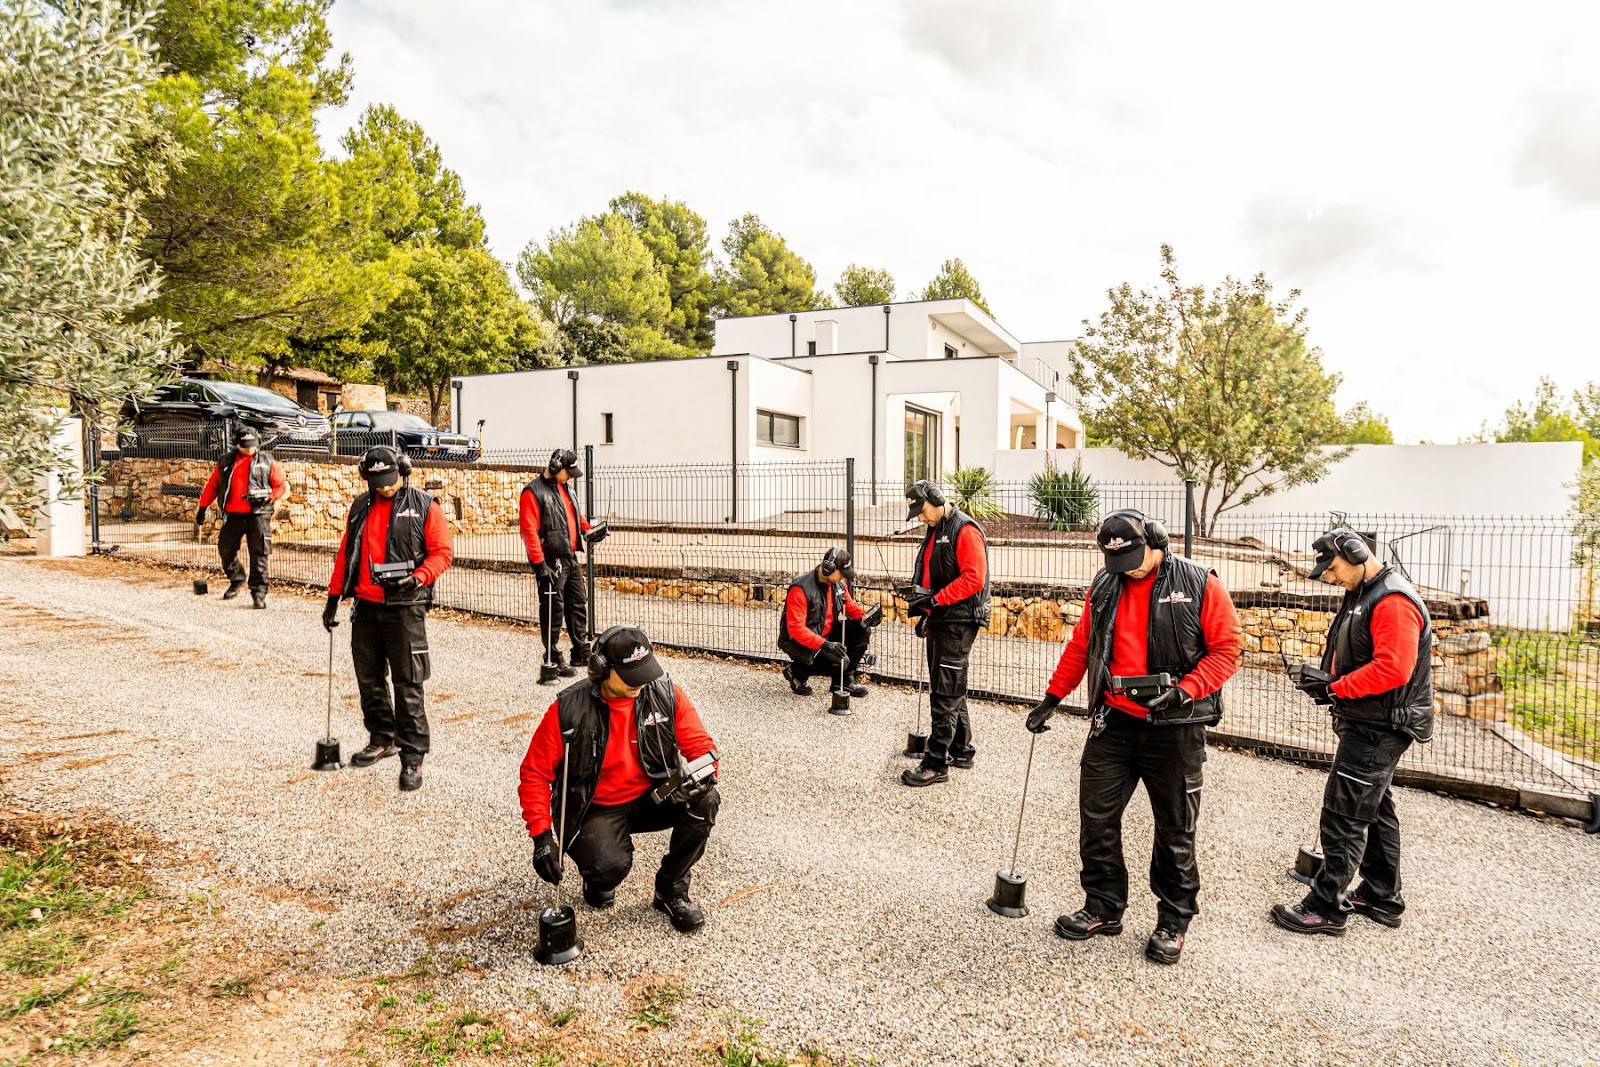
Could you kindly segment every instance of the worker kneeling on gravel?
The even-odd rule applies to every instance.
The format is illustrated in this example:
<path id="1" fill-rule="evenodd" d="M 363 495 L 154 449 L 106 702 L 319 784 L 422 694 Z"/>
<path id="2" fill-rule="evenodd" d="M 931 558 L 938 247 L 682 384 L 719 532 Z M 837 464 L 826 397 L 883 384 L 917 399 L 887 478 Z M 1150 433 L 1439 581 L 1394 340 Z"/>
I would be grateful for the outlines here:
<path id="1" fill-rule="evenodd" d="M 535 844 L 532 862 L 538 877 L 552 884 L 562 881 L 561 855 L 570 855 L 583 878 L 583 899 L 594 908 L 609 907 L 633 863 L 633 834 L 671 830 L 668 848 L 656 875 L 653 907 L 666 913 L 675 929 L 689 933 L 705 923 L 703 912 L 689 897 L 690 870 L 704 853 L 720 804 L 714 743 L 685 692 L 671 681 L 655 658 L 649 638 L 637 627 L 619 624 L 600 634 L 589 657 L 586 677 L 560 692 L 536 729 L 520 770 L 519 798 L 528 830 Z M 558 850 L 554 827 L 564 825 L 565 840 Z"/>
<path id="2" fill-rule="evenodd" d="M 850 586 L 856 578 L 849 551 L 837 547 L 828 549 L 818 566 L 790 581 L 785 609 L 780 621 L 778 645 L 792 660 L 781 672 L 795 695 L 810 696 L 813 691 L 807 680 L 815 673 L 837 679 L 843 663 L 843 687 L 852 697 L 865 697 L 869 689 L 856 678 L 870 641 L 870 630 L 882 620 L 882 609 L 865 610 L 852 598 Z M 847 629 L 845 618 L 857 624 Z"/>
<path id="3" fill-rule="evenodd" d="M 221 599 L 232 600 L 247 586 L 246 570 L 238 559 L 241 541 L 247 546 L 249 564 L 248 583 L 254 609 L 265 609 L 268 589 L 267 562 L 271 549 L 271 524 L 275 503 L 288 491 L 282 469 L 270 453 L 259 452 L 259 435 L 248 429 L 237 434 L 235 452 L 218 461 L 202 491 L 195 517 L 196 528 L 204 524 L 209 505 L 220 502 L 223 521 L 218 540 L 218 552 L 229 584 Z"/>
<path id="4" fill-rule="evenodd" d="M 377 446 L 364 453 L 358 466 L 370 489 L 352 502 L 336 558 L 322 621 L 330 632 L 336 625 L 339 600 L 354 597 L 351 646 L 368 744 L 351 757 L 351 765 L 361 768 L 398 753 L 401 763 L 398 788 L 408 792 L 421 786 L 420 769 L 431 742 L 422 686 L 431 675 L 431 657 L 425 623 L 435 583 L 452 563 L 450 532 L 441 508 L 430 494 L 401 483 L 411 470 L 409 458 L 386 446 Z"/>
<path id="5" fill-rule="evenodd" d="M 1317 562 L 1309 577 L 1345 589 L 1343 603 L 1331 625 L 1319 672 L 1290 667 L 1298 688 L 1331 711 L 1338 745 L 1326 786 L 1319 828 L 1324 859 L 1307 895 L 1298 905 L 1274 905 L 1270 914 L 1279 925 L 1296 933 L 1341 935 L 1352 910 L 1390 928 L 1401 925 L 1400 829 L 1390 785 L 1400 759 L 1413 742 L 1429 742 L 1433 732 L 1432 633 L 1430 613 L 1412 585 L 1389 566 L 1379 563 L 1359 534 L 1341 527 L 1322 535 L 1313 544 Z M 1362 886 L 1347 895 L 1346 889 L 1359 870 Z"/>
<path id="6" fill-rule="evenodd" d="M 1074 941 L 1121 933 L 1130 884 L 1122 850 L 1122 815 L 1138 782 L 1144 782 L 1156 824 L 1149 881 L 1158 901 L 1156 927 L 1145 948 L 1147 959 L 1168 965 L 1179 961 L 1188 926 L 1197 912 L 1199 880 L 1194 844 L 1205 760 L 1205 728 L 1222 717 L 1221 688 L 1239 667 L 1241 638 L 1237 614 L 1230 597 L 1213 570 L 1169 553 L 1165 527 L 1137 511 L 1124 509 L 1106 517 L 1096 533 L 1105 564 L 1092 578 L 1081 619 L 1064 649 L 1044 697 L 1027 715 L 1026 729 L 1041 734 L 1060 701 L 1088 674 L 1091 727 L 1081 758 L 1079 787 L 1081 883 L 1087 896 L 1083 908 L 1055 920 L 1057 935 Z M 1164 674 L 1174 682 L 1167 687 L 1136 685 L 1145 703 L 1114 687 L 1113 680 Z"/>

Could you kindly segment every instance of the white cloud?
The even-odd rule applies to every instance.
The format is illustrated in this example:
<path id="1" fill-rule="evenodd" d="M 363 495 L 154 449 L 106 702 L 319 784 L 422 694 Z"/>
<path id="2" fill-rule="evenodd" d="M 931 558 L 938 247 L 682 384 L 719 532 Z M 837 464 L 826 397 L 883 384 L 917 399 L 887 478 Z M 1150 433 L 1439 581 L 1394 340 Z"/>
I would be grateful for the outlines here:
<path id="1" fill-rule="evenodd" d="M 1340 397 L 1388 412 L 1402 438 L 1449 440 L 1473 431 L 1548 373 L 1567 385 L 1600 376 L 1589 322 L 1600 233 L 1600 15 L 1582 0 L 1505 9 L 1493 20 L 1427 6 L 1358 3 L 1334 9 L 1259 3 L 1061 4 L 1041 0 L 873 0 L 781 6 L 718 0 L 499 0 L 338 0 L 331 13 L 337 47 L 352 52 L 358 77 L 352 106 L 324 123 L 330 146 L 366 102 L 386 101 L 425 126 L 484 210 L 495 250 L 503 259 L 629 188 L 688 201 L 720 236 L 728 219 L 755 210 L 816 266 L 825 285 L 850 261 L 889 267 L 904 291 L 921 286 L 945 256 L 963 256 L 1003 321 L 1025 338 L 1075 336 L 1115 283 L 1152 284 L 1160 242 L 1175 245 L 1185 279 L 1206 282 L 1265 270 L 1280 289 L 1302 288 L 1314 340 L 1346 381 Z"/>

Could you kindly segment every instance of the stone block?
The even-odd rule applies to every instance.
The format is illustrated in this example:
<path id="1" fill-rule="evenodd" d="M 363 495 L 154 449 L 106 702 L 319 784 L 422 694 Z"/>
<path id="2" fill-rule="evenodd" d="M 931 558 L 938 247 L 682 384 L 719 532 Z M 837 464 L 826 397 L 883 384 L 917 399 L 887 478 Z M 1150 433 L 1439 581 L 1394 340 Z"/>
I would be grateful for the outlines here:
<path id="1" fill-rule="evenodd" d="M 1444 656 L 1462 656 L 1489 650 L 1493 644 L 1488 632 L 1476 631 L 1450 636 L 1435 642 L 1435 653 Z"/>

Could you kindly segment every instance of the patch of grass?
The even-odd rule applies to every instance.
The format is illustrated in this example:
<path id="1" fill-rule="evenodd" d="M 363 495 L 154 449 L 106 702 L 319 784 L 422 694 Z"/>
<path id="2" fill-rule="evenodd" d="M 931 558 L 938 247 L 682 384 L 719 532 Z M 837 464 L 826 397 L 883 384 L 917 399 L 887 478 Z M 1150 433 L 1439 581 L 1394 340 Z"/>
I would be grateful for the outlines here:
<path id="1" fill-rule="evenodd" d="M 680 983 L 669 982 L 648 984 L 641 995 L 639 1007 L 629 1019 L 629 1024 L 640 1030 L 671 1027 L 677 1020 L 676 1006 L 684 1000 L 688 993 L 687 988 Z"/>
<path id="2" fill-rule="evenodd" d="M 568 1008 L 555 1013 L 551 1015 L 549 1020 L 552 1027 L 559 1028 L 565 1026 L 575 1018 L 577 1013 L 576 1009 Z"/>
<path id="3" fill-rule="evenodd" d="M 108 1006 L 95 1019 L 68 1032 L 52 1050 L 67 1053 L 86 1051 L 118 1049 L 124 1047 L 130 1039 L 142 1030 L 144 1023 L 136 1010 L 126 1007 Z"/>
<path id="4" fill-rule="evenodd" d="M 420 957 L 402 974 L 403 978 L 425 978 L 434 975 L 434 963 L 431 956 L 424 955 Z"/>
<path id="5" fill-rule="evenodd" d="M 48 1009 L 60 1003 L 84 985 L 87 981 L 87 976 L 81 976 L 72 982 L 53 992 L 46 992 L 42 986 L 36 986 L 28 993 L 19 998 L 10 1008 L 0 1009 L 0 1018 L 15 1018 L 35 1009 Z"/>
<path id="6" fill-rule="evenodd" d="M 424 991 L 418 994 L 415 999 L 416 1003 L 424 1005 L 428 1004 L 434 1000 L 436 994 L 431 991 Z"/>
<path id="7" fill-rule="evenodd" d="M 1496 629 L 1491 635 L 1496 653 L 1494 667 L 1505 693 L 1507 708 L 1515 724 L 1542 743 L 1584 759 L 1600 762 L 1600 643 L 1585 635 Z"/>
<path id="8" fill-rule="evenodd" d="M 145 999 L 147 995 L 142 991 L 127 989 L 110 988 L 98 991 L 86 1002 L 87 1006 L 112 1006 L 135 1002 Z"/>
<path id="9" fill-rule="evenodd" d="M 382 998 L 378 1003 L 378 1007 L 384 1009 L 395 1008 L 398 1004 L 398 997 L 393 995 L 389 995 Z"/>
<path id="10" fill-rule="evenodd" d="M 420 1058 L 421 1062 L 432 1065 L 447 1065 L 460 1053 L 479 1053 L 493 1055 L 506 1045 L 505 1031 L 495 1025 L 492 1018 L 473 1012 L 467 1012 L 448 1022 L 431 1020 L 415 1028 L 391 1026 L 383 1032 L 392 1039 L 387 1043 L 391 1049 L 401 1050 Z"/>
<path id="11" fill-rule="evenodd" d="M 83 935 L 75 931 L 56 928 L 46 928 L 41 930 L 13 932 L 6 937 L 0 950 L 0 969 L 28 977 L 42 977 L 84 960 L 88 956 Z"/>
<path id="12" fill-rule="evenodd" d="M 773 1050 L 762 1041 L 759 1032 L 759 1021 L 748 1017 L 739 1016 L 737 1031 L 732 1033 L 708 1055 L 708 1063 L 721 1067 L 795 1067 L 787 1057 Z"/>
<path id="13" fill-rule="evenodd" d="M 255 983 L 255 977 L 246 975 L 226 976 L 213 979 L 208 983 L 209 995 L 214 998 L 222 999 L 241 998 L 249 996 Z"/>

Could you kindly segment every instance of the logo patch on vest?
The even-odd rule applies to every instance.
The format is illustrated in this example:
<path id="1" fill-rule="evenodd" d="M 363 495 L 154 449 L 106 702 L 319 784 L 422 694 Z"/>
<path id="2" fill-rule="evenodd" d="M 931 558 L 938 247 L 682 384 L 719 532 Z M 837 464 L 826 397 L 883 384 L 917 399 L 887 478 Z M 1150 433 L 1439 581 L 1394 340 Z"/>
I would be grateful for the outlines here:
<path id="1" fill-rule="evenodd" d="M 1158 603 L 1170 604 L 1193 603 L 1193 598 L 1180 590 L 1175 590 L 1170 593 L 1158 599 Z"/>
<path id="2" fill-rule="evenodd" d="M 408 508 L 394 515 L 397 518 L 416 518 L 420 517 L 419 513 L 413 508 Z"/>
<path id="3" fill-rule="evenodd" d="M 664 725 L 667 721 L 666 716 L 658 710 L 652 710 L 644 719 L 642 725 L 649 726 Z"/>
<path id="4" fill-rule="evenodd" d="M 1351 615 L 1361 615 L 1364 611 L 1364 606 L 1358 605 L 1351 609 Z"/>

